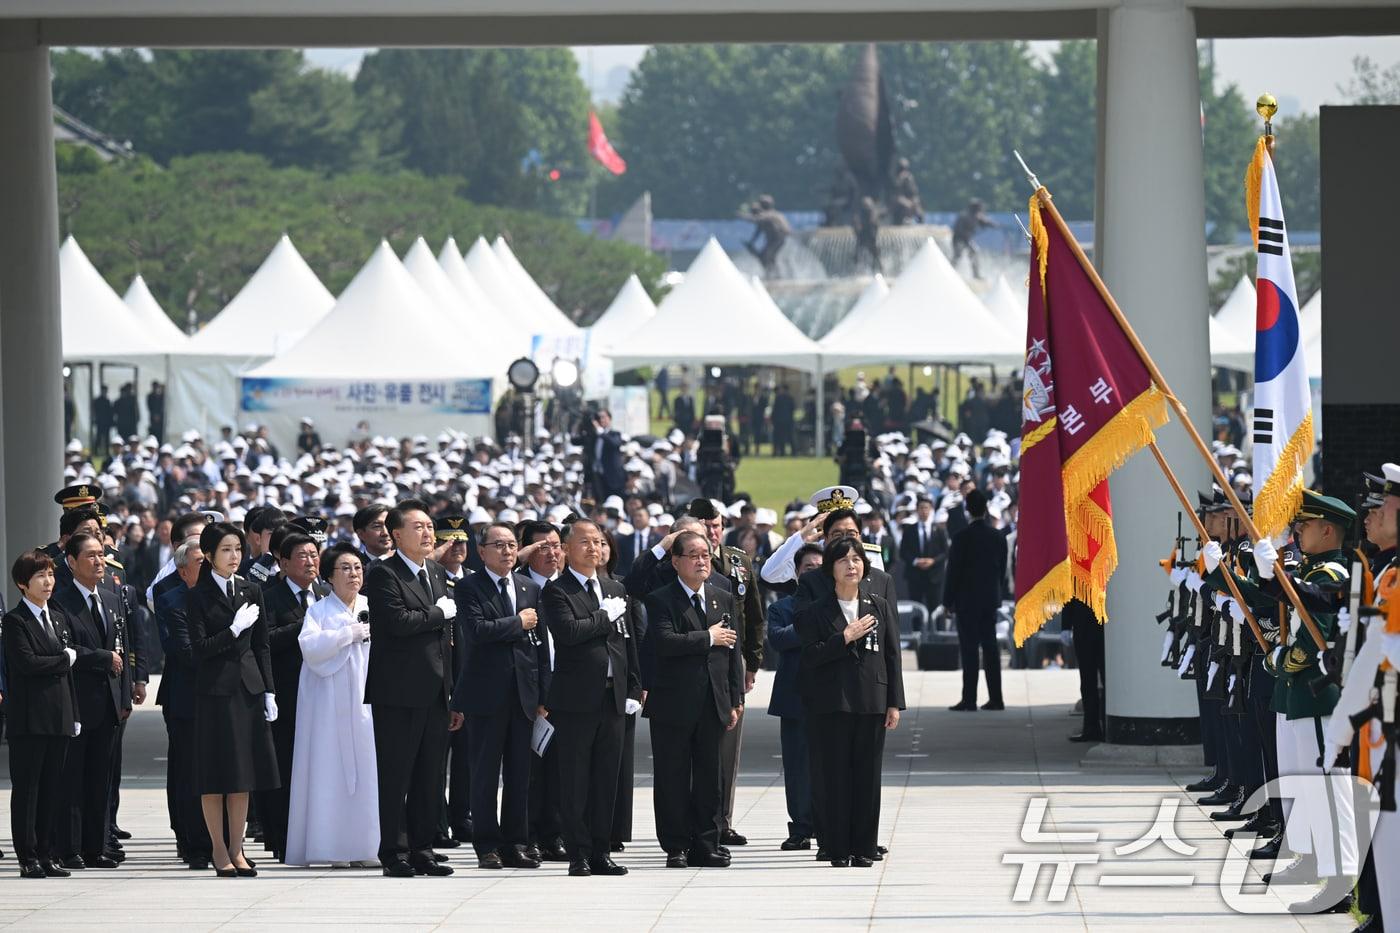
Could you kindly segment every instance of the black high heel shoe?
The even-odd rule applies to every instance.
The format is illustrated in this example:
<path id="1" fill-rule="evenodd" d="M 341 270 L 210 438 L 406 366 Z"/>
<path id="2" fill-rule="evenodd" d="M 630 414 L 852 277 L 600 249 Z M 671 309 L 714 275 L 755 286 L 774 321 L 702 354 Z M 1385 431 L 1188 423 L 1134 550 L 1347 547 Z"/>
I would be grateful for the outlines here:
<path id="1" fill-rule="evenodd" d="M 248 867 L 240 867 L 235 863 L 233 863 L 233 869 L 237 877 L 249 878 L 257 876 L 257 872 L 253 861 L 240 853 Z"/>
<path id="2" fill-rule="evenodd" d="M 217 878 L 233 878 L 237 876 L 237 870 L 234 866 L 226 869 L 215 868 Z"/>

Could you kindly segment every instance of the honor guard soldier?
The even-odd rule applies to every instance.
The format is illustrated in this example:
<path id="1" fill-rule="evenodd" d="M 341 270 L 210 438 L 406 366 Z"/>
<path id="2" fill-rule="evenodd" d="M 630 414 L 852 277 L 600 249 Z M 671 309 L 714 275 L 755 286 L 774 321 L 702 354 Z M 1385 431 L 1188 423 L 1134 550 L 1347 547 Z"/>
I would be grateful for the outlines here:
<path id="1" fill-rule="evenodd" d="M 248 565 L 246 575 L 249 580 L 260 588 L 268 586 L 276 577 L 278 573 L 277 558 L 272 546 L 272 535 L 281 526 L 287 523 L 287 519 L 280 509 L 268 506 L 256 516 L 250 524 L 250 530 L 262 547 L 262 553 Z"/>
<path id="2" fill-rule="evenodd" d="M 750 559 L 742 548 L 722 546 L 724 515 L 711 499 L 696 498 L 688 505 L 687 512 L 703 522 L 712 552 L 713 571 L 730 579 L 740 635 L 738 649 L 743 653 L 745 693 L 752 689 L 756 675 L 762 664 L 765 628 L 762 602 Z M 742 716 L 737 727 L 724 733 L 721 748 L 721 761 L 724 775 L 720 843 L 726 846 L 747 844 L 747 839 L 733 829 L 732 820 L 743 724 Z"/>
<path id="3" fill-rule="evenodd" d="M 447 770 L 444 776 L 446 791 L 440 812 L 434 848 L 455 848 L 473 839 L 473 824 L 471 807 L 470 756 L 468 731 L 465 727 L 450 732 Z M 437 544 L 437 559 L 446 572 L 445 580 L 448 594 L 463 609 L 462 598 L 458 596 L 457 587 L 470 575 L 465 566 L 472 526 L 462 514 L 444 514 L 434 518 L 434 533 Z M 465 666 L 467 648 L 470 643 L 467 628 L 469 617 L 465 611 L 459 611 L 454 621 L 451 643 L 453 680 L 454 686 L 459 683 Z"/>
<path id="4" fill-rule="evenodd" d="M 1328 775 L 1321 764 L 1325 752 L 1323 739 L 1341 690 L 1328 680 L 1322 650 L 1299 619 L 1266 658 L 1265 665 L 1277 678 L 1272 704 L 1278 718 L 1278 761 L 1280 775 L 1315 775 L 1322 779 L 1316 786 L 1299 787 L 1285 825 L 1285 842 L 1300 857 L 1287 868 L 1265 875 L 1265 882 L 1294 883 L 1305 879 L 1328 878 L 1328 884 L 1312 901 L 1293 906 L 1299 913 L 1350 908 L 1352 880 L 1359 872 L 1350 782 L 1344 775 Z M 1302 504 L 1293 522 L 1293 535 L 1304 557 L 1296 573 L 1290 575 L 1294 588 L 1326 641 L 1334 640 L 1349 588 L 1350 564 L 1342 545 L 1357 515 L 1353 509 L 1342 501 L 1305 488 Z M 1252 609 L 1262 610 L 1287 597 L 1276 577 L 1279 554 L 1272 542 L 1265 538 L 1255 544 L 1254 553 L 1260 584 L 1236 576 L 1237 585 Z M 1218 553 L 1209 548 L 1203 553 L 1208 573 L 1218 568 Z"/>

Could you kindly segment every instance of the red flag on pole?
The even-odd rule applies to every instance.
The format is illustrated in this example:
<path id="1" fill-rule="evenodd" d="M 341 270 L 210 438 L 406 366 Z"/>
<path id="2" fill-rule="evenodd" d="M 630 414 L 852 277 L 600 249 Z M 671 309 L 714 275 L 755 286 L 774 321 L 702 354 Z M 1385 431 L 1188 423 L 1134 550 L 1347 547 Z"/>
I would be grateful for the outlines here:
<path id="1" fill-rule="evenodd" d="M 1058 223 L 1044 223 L 1038 197 L 1030 198 L 1032 244 L 1020 462 L 1021 481 L 1016 574 L 1016 643 L 1020 645 L 1074 596 L 1089 605 L 1102 623 L 1106 618 L 1106 587 L 1117 561 L 1107 477 L 1114 469 L 1153 438 L 1153 430 L 1167 420 L 1166 402 L 1139 354 L 1081 264 Z"/>
<path id="2" fill-rule="evenodd" d="M 615 175 L 622 175 L 626 170 L 626 163 L 611 145 L 595 112 L 590 110 L 589 119 L 588 148 L 591 155 L 610 172 Z"/>

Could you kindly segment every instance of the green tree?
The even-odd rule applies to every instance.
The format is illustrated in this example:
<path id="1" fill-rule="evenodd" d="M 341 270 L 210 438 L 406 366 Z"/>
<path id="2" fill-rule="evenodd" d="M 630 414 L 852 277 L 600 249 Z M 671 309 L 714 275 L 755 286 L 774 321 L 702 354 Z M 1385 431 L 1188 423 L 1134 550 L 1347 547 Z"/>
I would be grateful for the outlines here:
<path id="1" fill-rule="evenodd" d="M 1320 230 L 1320 139 L 1318 114 L 1314 113 L 1281 119 L 1274 124 L 1276 136 L 1274 162 L 1288 226 L 1295 230 Z"/>
<path id="2" fill-rule="evenodd" d="M 1096 90 L 1097 72 L 1097 47 L 1093 40 L 1069 40 L 1061 43 L 1052 56 L 1052 70 L 1043 81 L 1045 97 L 1037 140 L 1032 151 L 1025 154 L 1037 174 L 1052 190 L 1059 209 L 1067 218 L 1084 219 L 1094 218 L 1097 108 Z"/>
<path id="3" fill-rule="evenodd" d="M 1262 125 L 1236 85 L 1230 84 L 1218 88 L 1216 77 L 1208 64 L 1203 62 L 1200 68 L 1200 81 L 1204 127 L 1205 216 L 1210 229 L 1209 242 L 1233 243 L 1237 233 L 1246 229 L 1243 179 Z"/>
<path id="4" fill-rule="evenodd" d="M 1400 64 L 1383 69 L 1367 56 L 1357 56 L 1352 59 L 1353 76 L 1349 83 L 1338 87 L 1349 103 L 1357 105 L 1392 105 L 1400 102 Z"/>

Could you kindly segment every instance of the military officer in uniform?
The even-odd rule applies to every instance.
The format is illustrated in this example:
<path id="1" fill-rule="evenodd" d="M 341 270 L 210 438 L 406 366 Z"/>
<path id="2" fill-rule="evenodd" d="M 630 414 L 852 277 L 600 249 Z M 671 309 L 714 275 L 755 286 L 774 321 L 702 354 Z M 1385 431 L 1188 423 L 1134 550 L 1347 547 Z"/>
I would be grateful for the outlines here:
<path id="1" fill-rule="evenodd" d="M 729 578 L 738 618 L 737 627 L 740 633 L 738 649 L 742 652 L 745 694 L 753 689 L 757 672 L 762 666 L 765 631 L 763 607 L 750 558 L 741 548 L 723 546 L 724 514 L 711 499 L 697 498 L 690 503 L 686 512 L 702 521 L 711 548 L 713 573 Z M 743 721 L 742 714 L 737 726 L 724 733 L 721 745 L 721 766 L 723 771 L 720 845 L 747 845 L 747 839 L 733 828 L 733 813 L 742 739 Z"/>
<path id="2" fill-rule="evenodd" d="M 467 728 L 461 728 L 450 732 L 445 775 L 446 793 L 433 848 L 455 848 L 472 841 L 474 828 L 471 813 L 470 755 Z M 453 513 L 434 517 L 434 530 L 439 563 L 444 567 L 449 594 L 461 608 L 458 585 L 466 581 L 470 573 L 465 567 L 471 528 L 465 516 Z M 454 685 L 460 682 L 466 658 L 470 635 L 466 628 L 467 618 L 460 610 L 453 622 L 452 652 Z"/>

